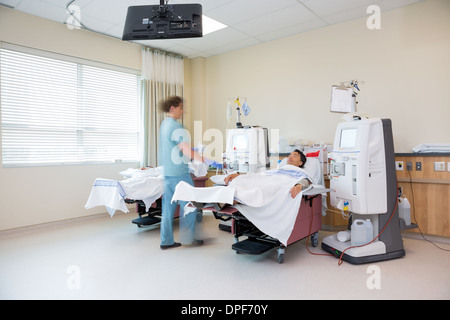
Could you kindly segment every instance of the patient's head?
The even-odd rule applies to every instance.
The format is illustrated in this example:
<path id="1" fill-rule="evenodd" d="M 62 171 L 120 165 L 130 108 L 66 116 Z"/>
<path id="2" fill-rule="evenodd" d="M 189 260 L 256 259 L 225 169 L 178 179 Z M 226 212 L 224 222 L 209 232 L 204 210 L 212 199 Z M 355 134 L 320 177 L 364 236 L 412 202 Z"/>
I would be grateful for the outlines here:
<path id="1" fill-rule="evenodd" d="M 287 164 L 297 166 L 301 168 L 304 168 L 304 166 L 307 160 L 306 156 L 299 150 L 297 149 L 290 153 L 289 157 L 288 155 Z"/>

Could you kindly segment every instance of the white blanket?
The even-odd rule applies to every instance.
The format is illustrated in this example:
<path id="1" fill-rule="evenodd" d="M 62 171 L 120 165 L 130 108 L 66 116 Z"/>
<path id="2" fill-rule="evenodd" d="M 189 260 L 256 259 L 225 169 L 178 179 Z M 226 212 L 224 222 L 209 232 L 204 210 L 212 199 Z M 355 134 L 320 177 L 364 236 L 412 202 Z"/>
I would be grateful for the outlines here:
<path id="1" fill-rule="evenodd" d="M 85 206 L 88 209 L 98 206 L 105 206 L 109 214 L 113 216 L 116 210 L 119 210 L 128 213 L 129 211 L 124 199 L 138 200 L 142 200 L 146 207 L 146 212 L 157 199 L 161 197 L 164 192 L 164 171 L 162 166 L 154 168 L 148 168 L 144 170 L 130 168 L 119 173 L 128 179 L 120 181 L 100 178 L 96 179 L 93 186 L 88 200 Z M 204 163 L 195 164 L 189 163 L 190 172 L 197 177 L 205 176 L 207 172 L 207 165 Z"/>
<path id="2" fill-rule="evenodd" d="M 266 234 L 277 239 L 285 246 L 292 232 L 301 202 L 302 192 L 293 200 L 290 194 L 290 190 L 297 182 L 303 178 L 307 178 L 313 181 L 304 170 L 294 166 L 287 165 L 279 169 L 266 171 L 261 173 L 241 175 L 236 178 L 230 183 L 228 187 L 221 186 L 208 188 L 195 188 L 186 184 L 181 183 L 177 185 L 172 201 L 178 200 L 208 203 L 234 203 L 231 194 L 234 194 L 234 199 L 243 204 L 234 205 L 241 213 L 259 229 Z"/>
<path id="3" fill-rule="evenodd" d="M 307 178 L 312 182 L 313 181 L 303 169 L 291 165 L 287 165 L 279 169 L 271 170 L 255 174 L 250 174 L 240 175 L 229 183 L 229 187 L 235 189 L 235 197 L 238 202 L 253 207 L 262 207 L 272 202 L 277 195 L 280 188 L 288 188 L 289 190 L 302 179 Z"/>
<path id="4" fill-rule="evenodd" d="M 104 179 L 96 179 L 93 186 L 88 200 L 85 206 L 86 210 L 98 206 L 105 206 L 108 212 L 112 217 L 116 210 L 120 210 L 128 214 L 128 209 L 124 200 L 125 195 L 126 193 L 119 181 Z"/>
<path id="5" fill-rule="evenodd" d="M 163 177 L 148 177 L 144 178 L 131 178 L 120 181 L 104 179 L 99 178 L 95 180 L 94 184 L 87 202 L 84 208 L 89 209 L 98 206 L 104 206 L 112 217 L 117 209 L 125 213 L 129 213 L 129 211 L 124 199 L 141 200 L 144 202 L 147 211 L 156 200 L 161 197 L 164 191 L 164 181 Z"/>
<path id="6" fill-rule="evenodd" d="M 222 186 L 203 188 L 194 187 L 187 183 L 182 181 L 175 186 L 175 191 L 173 196 L 172 201 L 185 201 L 190 202 L 213 203 L 220 203 L 233 204 L 234 200 L 235 189 Z"/>
<path id="7" fill-rule="evenodd" d="M 290 188 L 286 187 L 281 187 L 274 195 L 271 202 L 262 207 L 253 207 L 245 205 L 236 204 L 235 207 L 251 222 L 260 230 L 264 233 L 274 238 L 279 240 L 282 244 L 286 246 L 292 232 L 302 200 L 302 192 L 293 200 L 290 194 Z"/>
<path id="8" fill-rule="evenodd" d="M 136 200 L 141 200 L 145 203 L 147 212 L 150 207 L 157 199 L 161 197 L 164 192 L 164 179 L 163 175 L 158 177 L 151 177 L 141 178 L 135 177 L 120 181 L 125 191 L 127 199 Z"/>

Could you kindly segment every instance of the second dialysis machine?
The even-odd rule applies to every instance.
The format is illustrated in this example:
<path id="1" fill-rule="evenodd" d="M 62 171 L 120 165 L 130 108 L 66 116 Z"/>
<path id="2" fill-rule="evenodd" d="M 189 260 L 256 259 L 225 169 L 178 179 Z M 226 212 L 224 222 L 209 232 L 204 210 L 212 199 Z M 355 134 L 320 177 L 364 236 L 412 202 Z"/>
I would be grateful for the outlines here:
<path id="1" fill-rule="evenodd" d="M 224 163 L 224 169 L 228 173 L 238 172 L 245 173 L 255 173 L 259 171 L 264 170 L 270 166 L 269 156 L 268 135 L 268 130 L 265 128 L 249 126 L 235 129 L 227 130 L 227 134 L 226 149 Z"/>

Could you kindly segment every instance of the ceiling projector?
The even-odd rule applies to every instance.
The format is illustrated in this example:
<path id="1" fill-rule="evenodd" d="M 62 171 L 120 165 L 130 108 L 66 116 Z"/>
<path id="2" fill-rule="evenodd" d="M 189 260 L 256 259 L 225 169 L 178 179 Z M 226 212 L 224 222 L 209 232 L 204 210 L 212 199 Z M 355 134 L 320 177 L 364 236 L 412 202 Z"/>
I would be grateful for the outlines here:
<path id="1" fill-rule="evenodd" d="M 128 10 L 122 40 L 145 40 L 202 37 L 202 6 L 199 4 L 177 4 L 169 5 L 164 3 L 164 0 L 160 0 L 160 5 L 129 6 Z"/>

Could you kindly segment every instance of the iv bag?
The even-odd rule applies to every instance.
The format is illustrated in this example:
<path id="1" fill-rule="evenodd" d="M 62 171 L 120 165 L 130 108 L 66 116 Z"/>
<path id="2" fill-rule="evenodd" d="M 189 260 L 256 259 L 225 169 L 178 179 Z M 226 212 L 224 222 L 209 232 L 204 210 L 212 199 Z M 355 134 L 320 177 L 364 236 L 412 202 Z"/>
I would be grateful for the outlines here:
<path id="1" fill-rule="evenodd" d="M 232 119 L 232 110 L 230 101 L 228 101 L 228 103 L 226 115 L 228 121 Z"/>

